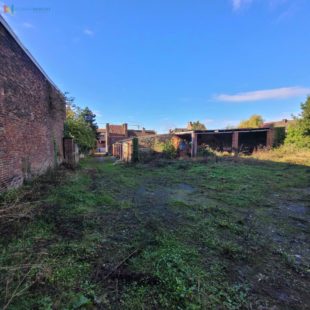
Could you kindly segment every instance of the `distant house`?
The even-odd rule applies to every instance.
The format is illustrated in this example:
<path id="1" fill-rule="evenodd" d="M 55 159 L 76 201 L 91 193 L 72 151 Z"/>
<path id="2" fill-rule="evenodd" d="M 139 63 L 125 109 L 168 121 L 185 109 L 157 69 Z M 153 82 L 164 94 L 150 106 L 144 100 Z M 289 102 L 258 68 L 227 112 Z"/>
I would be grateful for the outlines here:
<path id="1" fill-rule="evenodd" d="M 141 130 L 128 129 L 128 124 L 126 123 L 119 125 L 114 125 L 108 123 L 105 128 L 98 128 L 99 137 L 97 141 L 97 152 L 102 153 L 112 153 L 112 145 L 117 142 L 128 138 L 144 136 L 153 135 L 157 133 L 153 130 L 147 130 L 144 128 Z"/>
<path id="2" fill-rule="evenodd" d="M 54 166 L 63 161 L 63 135 L 65 115 L 65 100 L 63 95 L 29 52 L 20 41 L 5 20 L 0 15 L 0 192 L 10 188 L 20 186 L 24 180 L 43 173 L 49 168 Z"/>
<path id="3" fill-rule="evenodd" d="M 295 122 L 295 120 L 292 120 L 284 119 L 280 121 L 267 122 L 262 124 L 264 125 L 260 126 L 263 128 L 270 128 L 285 127 L 285 129 L 288 125 L 296 123 Z"/>

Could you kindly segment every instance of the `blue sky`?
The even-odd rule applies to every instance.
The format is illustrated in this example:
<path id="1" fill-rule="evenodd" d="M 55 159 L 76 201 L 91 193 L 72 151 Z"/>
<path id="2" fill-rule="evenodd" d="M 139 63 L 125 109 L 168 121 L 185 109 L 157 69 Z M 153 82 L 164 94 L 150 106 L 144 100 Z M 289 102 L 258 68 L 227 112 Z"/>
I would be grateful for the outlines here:
<path id="1" fill-rule="evenodd" d="M 189 120 L 199 120 L 211 128 L 220 128 L 235 124 L 255 113 L 262 114 L 267 121 L 290 117 L 292 113 L 298 113 L 300 104 L 310 92 L 310 18 L 310 0 L 108 0 L 74 1 L 27 0 L 0 1 L 2 14 L 21 40 L 60 89 L 69 92 L 80 106 L 88 106 L 96 112 L 99 125 L 128 122 L 130 126 L 138 125 L 164 132 L 170 128 L 184 126 Z M 3 4 L 14 5 L 15 13 L 11 15 L 3 13 Z M 34 12 L 35 8 L 47 9 Z"/>

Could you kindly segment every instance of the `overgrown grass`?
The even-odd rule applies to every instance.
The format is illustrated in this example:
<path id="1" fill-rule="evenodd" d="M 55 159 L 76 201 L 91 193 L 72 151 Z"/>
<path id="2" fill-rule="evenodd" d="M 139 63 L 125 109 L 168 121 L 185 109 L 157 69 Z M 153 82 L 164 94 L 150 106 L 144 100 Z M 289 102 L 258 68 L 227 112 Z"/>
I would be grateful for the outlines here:
<path id="1" fill-rule="evenodd" d="M 148 164 L 126 165 L 115 165 L 111 160 L 85 159 L 76 172 L 58 171 L 1 197 L 1 209 L 8 208 L 17 201 L 24 207 L 31 206 L 31 217 L 16 217 L 8 223 L 1 222 L 0 289 L 0 306 L 5 309 L 83 309 L 87 308 L 162 309 L 235 309 L 290 305 L 265 292 L 266 287 L 273 293 L 273 281 L 283 283 L 302 299 L 306 296 L 306 280 L 299 276 L 309 268 L 298 262 L 292 240 L 303 233 L 303 225 L 295 225 L 296 218 L 285 217 L 275 209 L 286 200 L 298 201 L 307 197 L 290 189 L 309 187 L 309 168 L 283 163 L 226 160 L 203 162 L 161 161 Z M 266 279 L 271 272 L 273 277 L 267 282 L 258 282 L 257 277 Z M 283 236 L 280 244 L 272 240 L 279 235 Z M 295 242 L 297 252 L 300 245 Z"/>
<path id="2" fill-rule="evenodd" d="M 289 163 L 294 164 L 301 165 L 310 166 L 310 150 L 308 149 L 297 148 L 296 146 L 290 145 L 284 145 L 277 148 L 274 148 L 270 150 L 259 150 L 255 152 L 251 155 L 251 157 L 256 159 L 270 161 Z"/>

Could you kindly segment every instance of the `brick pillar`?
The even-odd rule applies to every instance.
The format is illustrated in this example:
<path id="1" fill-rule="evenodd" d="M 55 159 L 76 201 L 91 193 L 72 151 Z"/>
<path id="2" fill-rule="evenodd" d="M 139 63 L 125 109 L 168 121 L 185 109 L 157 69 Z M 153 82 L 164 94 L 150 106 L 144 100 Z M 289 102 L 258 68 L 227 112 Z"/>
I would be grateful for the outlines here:
<path id="1" fill-rule="evenodd" d="M 197 133 L 193 132 L 191 134 L 191 157 L 196 157 L 197 155 Z"/>
<path id="2" fill-rule="evenodd" d="M 109 132 L 109 123 L 107 123 L 106 126 L 105 141 L 106 139 L 106 152 L 109 152 L 109 146 L 110 142 L 109 139 L 110 141 Z"/>
<path id="3" fill-rule="evenodd" d="M 239 152 L 239 132 L 235 131 L 234 133 L 233 131 L 232 140 L 232 152 L 237 153 Z"/>
<path id="4" fill-rule="evenodd" d="M 118 153 L 119 153 L 119 157 L 122 161 L 124 159 L 123 152 L 123 144 L 122 142 L 119 146 Z"/>
<path id="5" fill-rule="evenodd" d="M 266 147 L 270 147 L 269 148 L 273 147 L 274 143 L 274 128 L 270 128 L 267 132 L 266 143 Z"/>

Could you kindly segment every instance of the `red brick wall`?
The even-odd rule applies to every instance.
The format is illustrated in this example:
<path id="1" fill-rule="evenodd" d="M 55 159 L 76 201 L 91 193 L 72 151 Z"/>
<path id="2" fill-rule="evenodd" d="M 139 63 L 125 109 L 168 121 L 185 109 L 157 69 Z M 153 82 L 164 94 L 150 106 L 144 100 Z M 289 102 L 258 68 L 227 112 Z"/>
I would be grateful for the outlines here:
<path id="1" fill-rule="evenodd" d="M 0 192 L 4 189 L 21 185 L 24 179 L 42 173 L 48 168 L 62 161 L 63 155 L 62 136 L 63 138 L 63 125 L 65 117 L 65 103 L 61 94 L 52 86 L 41 72 L 2 25 L 0 23 Z"/>

